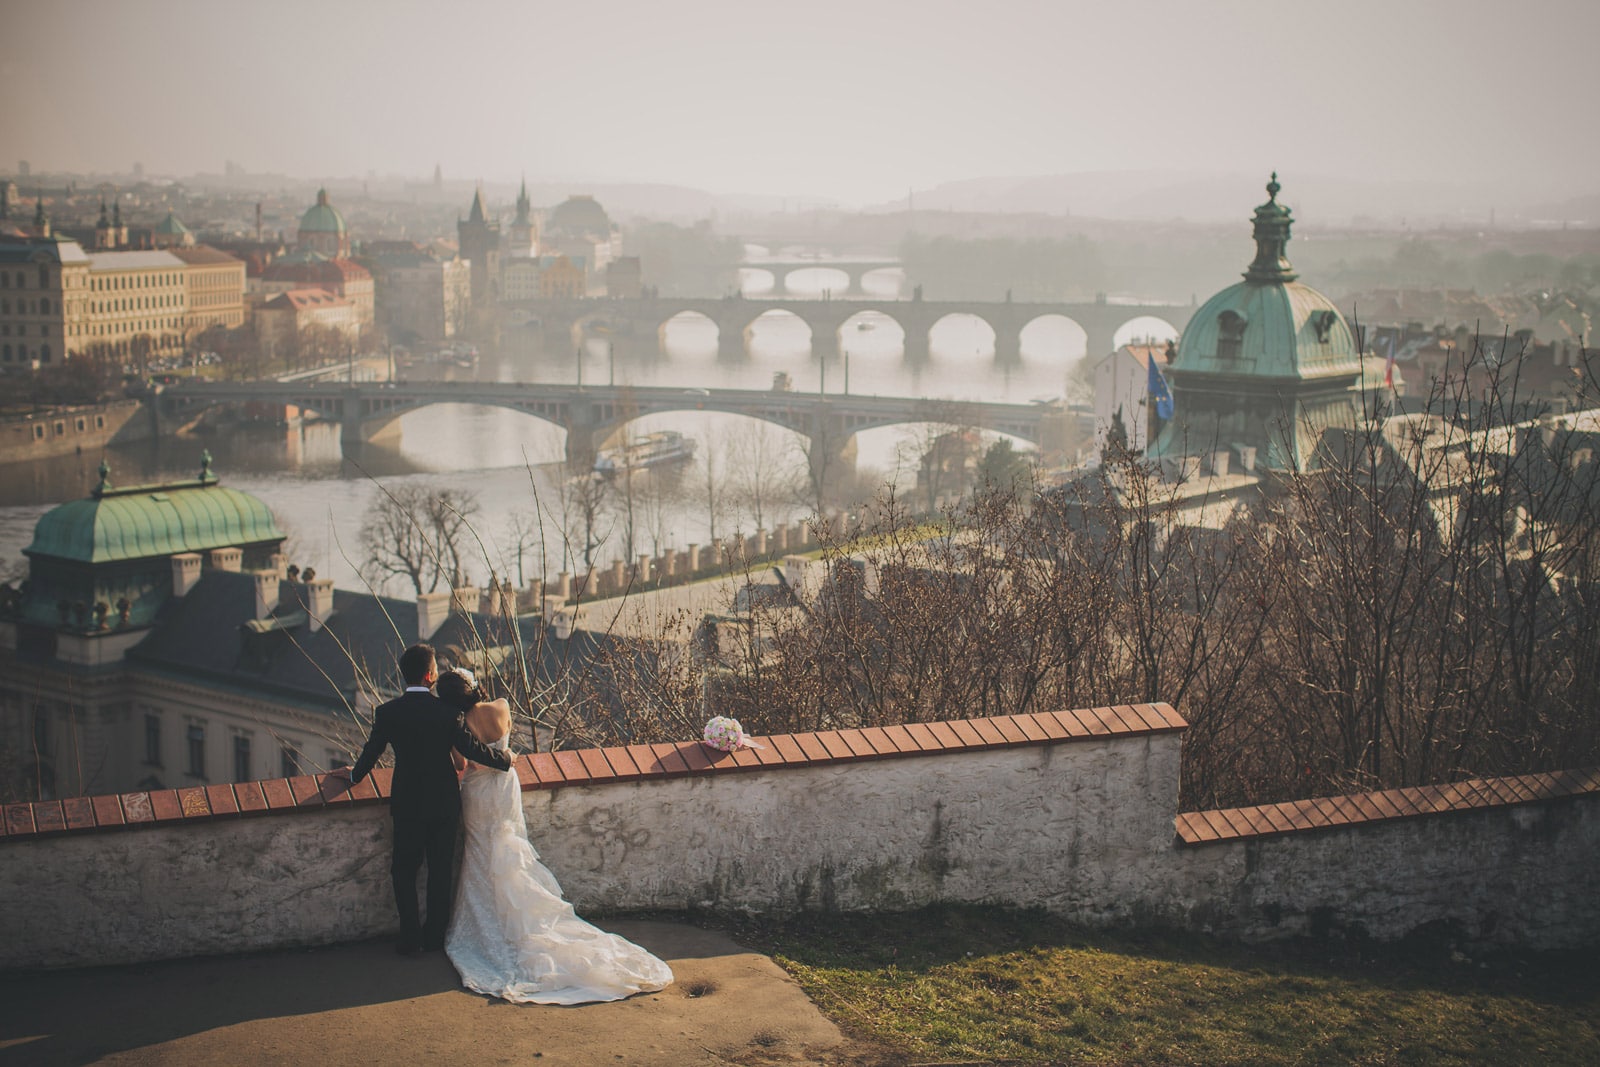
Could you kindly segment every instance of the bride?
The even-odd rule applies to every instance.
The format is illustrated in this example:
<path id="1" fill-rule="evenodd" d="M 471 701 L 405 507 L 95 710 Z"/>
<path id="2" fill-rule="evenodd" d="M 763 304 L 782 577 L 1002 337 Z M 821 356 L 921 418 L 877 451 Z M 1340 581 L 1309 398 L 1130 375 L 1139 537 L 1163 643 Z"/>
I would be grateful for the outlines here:
<path id="1" fill-rule="evenodd" d="M 674 979 L 668 965 L 624 938 L 602 931 L 577 916 L 528 839 L 517 775 L 477 769 L 468 763 L 460 786 L 465 843 L 459 888 L 444 948 L 468 989 L 518 1003 L 573 1004 L 621 999 L 638 992 L 661 990 Z M 441 673 L 436 686 L 440 699 L 464 712 L 467 730 L 492 748 L 509 750 L 510 716 L 507 700 L 489 701 L 470 673 L 459 668 Z"/>

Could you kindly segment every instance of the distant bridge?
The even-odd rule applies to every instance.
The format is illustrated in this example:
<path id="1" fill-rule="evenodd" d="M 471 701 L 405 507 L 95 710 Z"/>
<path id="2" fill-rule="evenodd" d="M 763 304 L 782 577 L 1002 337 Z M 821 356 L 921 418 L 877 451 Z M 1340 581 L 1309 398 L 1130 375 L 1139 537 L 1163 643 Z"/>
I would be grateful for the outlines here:
<path id="1" fill-rule="evenodd" d="M 884 258 L 861 259 L 814 260 L 802 258 L 774 258 L 747 261 L 737 264 L 740 270 L 762 270 L 773 277 L 773 288 L 765 295 L 776 298 L 788 293 L 787 280 L 790 274 L 801 270 L 826 269 L 841 272 L 847 275 L 848 280 L 845 289 L 834 292 L 834 296 L 855 296 L 864 294 L 862 283 L 865 275 L 880 270 L 904 268 L 901 260 Z"/>
<path id="2" fill-rule="evenodd" d="M 673 318 L 689 312 L 709 318 L 719 330 L 718 357 L 731 362 L 748 359 L 748 342 L 755 319 L 778 310 L 797 316 L 810 327 L 812 356 L 825 361 L 839 357 L 841 331 L 853 317 L 872 310 L 893 320 L 904 332 L 904 359 L 912 365 L 929 360 L 931 331 L 938 322 L 951 315 L 970 315 L 981 319 L 995 331 L 995 362 L 1003 366 L 1020 363 L 1022 331 L 1032 322 L 1048 316 L 1062 316 L 1075 322 L 1086 332 L 1088 356 L 1098 358 L 1115 350 L 1115 333 L 1133 320 L 1145 317 L 1161 319 L 1180 332 L 1196 310 L 1193 306 L 991 301 L 948 301 L 860 299 L 840 300 L 725 297 L 721 298 L 587 299 L 537 299 L 501 302 L 501 308 L 536 320 L 548 344 L 576 347 L 588 336 L 604 336 L 622 355 L 653 360 L 663 354 L 663 330 Z"/>
<path id="3" fill-rule="evenodd" d="M 219 405 L 253 404 L 295 409 L 341 423 L 341 439 L 353 443 L 395 436 L 402 415 L 445 402 L 509 408 L 553 423 L 566 429 L 568 459 L 578 462 L 624 437 L 629 423 L 644 416 L 671 412 L 714 411 L 742 415 L 769 422 L 806 436 L 814 447 L 843 458 L 853 457 L 857 432 L 892 425 L 930 422 L 978 428 L 1008 434 L 1036 444 L 1041 442 L 1044 420 L 1059 409 L 1046 405 L 932 400 L 911 398 L 753 390 L 485 382 L 334 383 L 269 381 L 236 383 L 189 380 L 163 389 L 158 402 L 164 417 L 182 418 Z"/>

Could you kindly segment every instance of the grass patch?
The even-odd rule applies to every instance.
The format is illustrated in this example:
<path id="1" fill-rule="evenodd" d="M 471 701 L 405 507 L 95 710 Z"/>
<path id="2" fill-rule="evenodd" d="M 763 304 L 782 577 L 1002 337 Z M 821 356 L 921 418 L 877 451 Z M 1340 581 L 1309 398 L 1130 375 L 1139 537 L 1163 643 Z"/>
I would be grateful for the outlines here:
<path id="1" fill-rule="evenodd" d="M 910 1060 L 999 1060 L 1104 1064 L 1351 1064 L 1500 1065 L 1600 1063 L 1600 974 L 1587 954 L 1543 954 L 1466 959 L 1435 943 L 1388 946 L 1308 943 L 1248 948 L 1184 934 L 1090 931 L 1038 913 L 985 908 L 939 908 L 901 915 L 807 916 L 789 920 L 698 918 L 776 959 L 832 1019 L 867 1038 L 902 1049 Z"/>

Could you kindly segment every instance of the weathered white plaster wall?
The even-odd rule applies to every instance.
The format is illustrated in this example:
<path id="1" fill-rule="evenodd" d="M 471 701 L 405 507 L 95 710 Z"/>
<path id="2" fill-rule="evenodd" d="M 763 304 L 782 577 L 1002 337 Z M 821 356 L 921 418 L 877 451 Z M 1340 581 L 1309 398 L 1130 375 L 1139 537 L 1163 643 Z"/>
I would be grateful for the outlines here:
<path id="1" fill-rule="evenodd" d="M 1174 832 L 1179 736 L 1164 734 L 917 757 L 569 787 L 523 794 L 532 840 L 579 909 L 701 906 L 767 912 L 807 909 L 899 909 L 937 901 L 1040 905 L 1086 924 L 1156 922 L 1257 940 L 1342 928 L 1390 939 L 1439 921 L 1468 938 L 1538 947 L 1600 943 L 1600 795 L 1205 846 L 1181 846 Z M 367 805 L 118 831 L 76 833 L 0 843 L 0 969 L 103 964 L 335 942 L 385 934 L 393 929 L 387 807 Z"/>
<path id="2" fill-rule="evenodd" d="M 1450 939 L 1529 948 L 1555 948 L 1600 943 L 1600 797 L 1586 795 L 1540 802 L 1176 849 L 1168 864 L 1174 893 L 1162 902 L 1160 918 L 1173 924 L 1253 940 L 1342 931 L 1392 941 L 1433 923 Z"/>
<path id="3" fill-rule="evenodd" d="M 573 899 L 614 908 L 706 906 L 767 911 L 813 908 L 906 909 L 935 901 L 1005 901 L 1044 905 L 1090 923 L 1127 918 L 1156 881 L 1174 833 L 1179 735 L 1165 735 L 702 777 L 524 794 L 530 835 Z"/>

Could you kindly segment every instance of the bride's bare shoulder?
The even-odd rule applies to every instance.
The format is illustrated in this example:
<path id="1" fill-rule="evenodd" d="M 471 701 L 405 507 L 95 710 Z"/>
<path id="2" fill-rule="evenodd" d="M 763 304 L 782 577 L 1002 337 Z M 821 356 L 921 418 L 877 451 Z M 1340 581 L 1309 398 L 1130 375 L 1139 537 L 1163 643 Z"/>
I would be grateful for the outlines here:
<path id="1" fill-rule="evenodd" d="M 475 736 L 487 743 L 497 739 L 505 733 L 510 721 L 509 702 L 502 698 L 492 701 L 478 703 L 466 713 L 466 720 L 468 727 Z"/>

